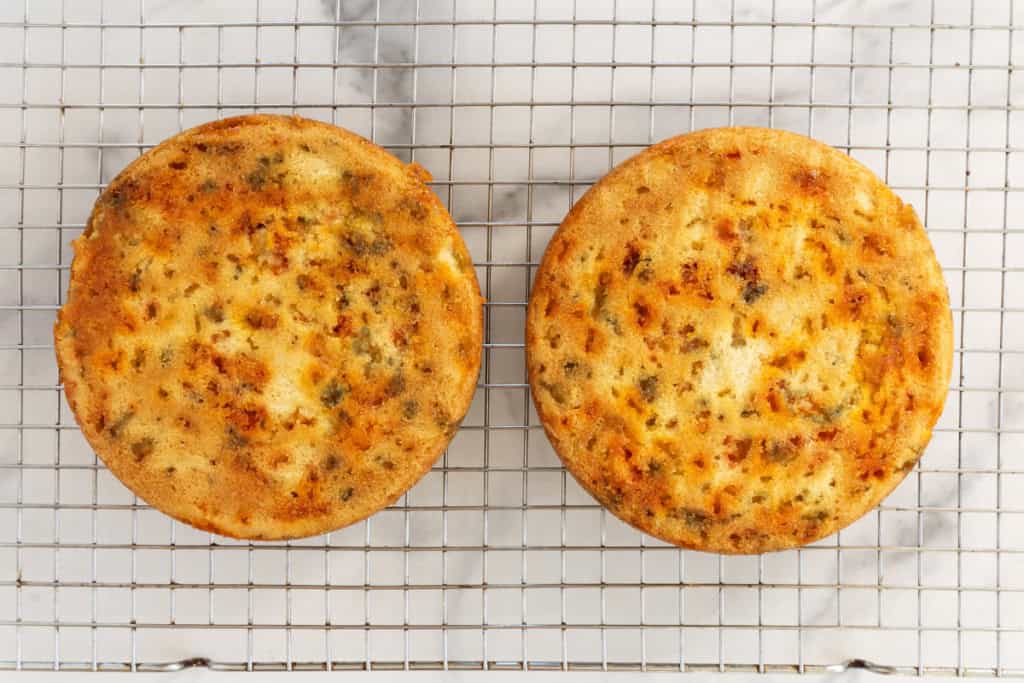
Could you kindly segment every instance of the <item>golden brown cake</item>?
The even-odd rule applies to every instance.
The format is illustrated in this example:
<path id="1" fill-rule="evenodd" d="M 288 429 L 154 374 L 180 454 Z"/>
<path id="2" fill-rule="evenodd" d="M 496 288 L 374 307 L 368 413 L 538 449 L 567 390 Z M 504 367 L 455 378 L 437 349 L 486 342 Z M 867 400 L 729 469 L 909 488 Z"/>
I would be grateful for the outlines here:
<path id="1" fill-rule="evenodd" d="M 913 210 L 861 164 L 828 146 L 796 134 L 760 128 L 722 128 L 684 135 L 653 146 L 611 171 L 577 203 L 550 242 L 535 281 L 527 319 L 527 363 L 534 401 L 550 441 L 578 482 L 621 519 L 654 536 L 685 547 L 727 553 L 753 553 L 807 544 L 843 528 L 879 503 L 911 470 L 924 450 L 947 394 L 952 356 L 952 326 L 946 287 L 929 240 Z"/>
<path id="2" fill-rule="evenodd" d="M 344 129 L 295 117 L 253 115 L 227 119 L 191 129 L 168 140 L 130 164 L 98 199 L 85 231 L 76 241 L 68 298 L 55 327 L 56 352 L 67 399 L 89 443 L 118 478 L 155 508 L 202 529 L 241 538 L 276 539 L 313 535 L 358 521 L 394 501 L 427 471 L 452 437 L 474 394 L 481 354 L 482 302 L 470 257 L 448 213 L 424 183 L 428 174 Z"/>

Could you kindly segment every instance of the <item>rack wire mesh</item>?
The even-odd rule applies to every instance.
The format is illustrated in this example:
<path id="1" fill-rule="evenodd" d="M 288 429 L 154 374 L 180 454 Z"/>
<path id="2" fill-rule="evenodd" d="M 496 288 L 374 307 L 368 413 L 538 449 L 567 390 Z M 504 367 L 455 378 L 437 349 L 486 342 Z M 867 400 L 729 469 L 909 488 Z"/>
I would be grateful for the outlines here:
<path id="1" fill-rule="evenodd" d="M 0 668 L 171 670 L 194 665 L 238 669 L 417 669 L 421 668 L 813 671 L 858 666 L 881 672 L 1024 674 L 1024 311 L 1014 294 L 1024 286 L 1024 3 L 1011 0 L 874 2 L 661 1 L 280 0 L 224 5 L 191 1 L 22 1 L 0 5 L 0 371 Z M 771 125 L 817 136 L 870 165 L 922 214 L 948 279 L 956 330 L 955 371 L 946 411 L 922 462 L 884 505 L 841 533 L 798 551 L 751 557 L 721 557 L 678 550 L 631 530 L 605 512 L 560 469 L 531 409 L 524 369 L 522 328 L 531 279 L 546 241 L 574 200 L 601 174 L 651 141 L 697 128 L 728 124 Z M 98 192 L 127 162 L 167 136 L 205 120 L 255 110 L 299 113 L 345 126 L 426 167 L 470 246 L 488 303 L 484 368 L 472 410 L 441 462 L 400 503 L 352 528 L 292 543 L 247 543 L 216 537 L 173 522 L 136 499 L 109 474 L 85 443 L 62 397 L 49 332 L 66 287 L 70 248 Z"/>

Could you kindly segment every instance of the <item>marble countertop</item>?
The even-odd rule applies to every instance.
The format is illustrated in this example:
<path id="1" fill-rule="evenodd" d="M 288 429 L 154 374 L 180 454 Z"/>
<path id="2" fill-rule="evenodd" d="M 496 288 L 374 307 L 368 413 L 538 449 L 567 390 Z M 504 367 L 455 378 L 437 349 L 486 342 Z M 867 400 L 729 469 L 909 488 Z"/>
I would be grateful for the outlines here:
<path id="1" fill-rule="evenodd" d="M 29 2 L 27 31 L 16 25 L 27 13 L 19 1 L 0 8 L 0 246 L 0 386 L 0 411 L 0 607 L 0 661 L 164 661 L 200 655 L 230 661 L 529 660 L 751 665 L 825 665 L 853 657 L 921 669 L 1024 670 L 1024 318 L 1014 301 L 1024 282 L 1024 120 L 1024 3 L 962 1 L 595 2 L 264 0 L 232 5 L 196 0 L 147 0 L 142 8 L 134 2 Z M 606 516 L 558 466 L 523 389 L 522 325 L 532 270 L 560 219 L 592 181 L 648 143 L 689 130 L 730 124 L 769 125 L 805 133 L 847 150 L 889 182 L 923 217 L 948 281 L 956 329 L 955 386 L 922 463 L 881 507 L 839 534 L 803 550 L 755 557 L 722 557 L 672 550 Z M 60 395 L 49 330 L 66 285 L 71 240 L 79 233 L 98 190 L 143 149 L 180 130 L 217 117 L 253 111 L 292 112 L 341 124 L 428 168 L 470 248 L 492 306 L 488 313 L 487 381 L 444 461 L 394 510 L 340 532 L 275 549 L 208 537 L 147 509 L 131 510 L 132 495 L 95 462 Z M 166 625 L 173 619 L 194 628 L 128 628 L 130 623 Z M 506 626 L 525 623 L 567 626 L 524 631 Z M 398 624 L 367 635 L 362 625 Z M 14 430 L 17 423 L 61 428 Z M 531 429 L 480 429 L 529 424 Z"/>

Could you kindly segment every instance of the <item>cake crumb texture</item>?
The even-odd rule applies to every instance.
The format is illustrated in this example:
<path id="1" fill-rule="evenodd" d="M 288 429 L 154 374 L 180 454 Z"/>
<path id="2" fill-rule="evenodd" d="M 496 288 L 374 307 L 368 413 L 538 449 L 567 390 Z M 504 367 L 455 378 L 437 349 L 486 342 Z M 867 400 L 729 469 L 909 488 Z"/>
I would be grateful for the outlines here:
<path id="1" fill-rule="evenodd" d="M 69 294 L 55 327 L 56 348 L 65 393 L 86 438 L 114 474 L 151 505 L 195 527 L 234 537 L 273 539 L 307 536 L 350 524 L 393 502 L 429 469 L 453 435 L 475 392 L 482 341 L 482 302 L 470 257 L 448 213 L 424 182 L 427 172 L 338 127 L 295 117 L 252 115 L 212 122 L 173 137 L 130 164 L 99 198 L 84 232 L 75 242 Z"/>
<path id="2" fill-rule="evenodd" d="M 527 320 L 527 364 L 535 405 L 553 446 L 578 482 L 621 519 L 663 540 L 686 547 L 726 553 L 751 553 L 804 545 L 839 530 L 878 504 L 914 467 L 944 406 L 952 359 L 952 323 L 946 286 L 930 243 L 914 211 L 860 163 L 825 145 L 793 133 L 757 128 L 724 128 L 696 132 L 654 145 L 610 172 L 577 203 L 551 240 L 535 280 Z"/>

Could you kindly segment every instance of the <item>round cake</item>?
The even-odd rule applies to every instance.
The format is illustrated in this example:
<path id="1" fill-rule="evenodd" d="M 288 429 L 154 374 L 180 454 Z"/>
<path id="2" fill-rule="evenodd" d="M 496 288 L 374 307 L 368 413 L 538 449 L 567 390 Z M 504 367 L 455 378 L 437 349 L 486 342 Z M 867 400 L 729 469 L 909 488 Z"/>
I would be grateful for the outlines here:
<path id="1" fill-rule="evenodd" d="M 685 135 L 654 145 L 607 174 L 576 204 L 550 242 L 535 280 L 527 318 L 527 363 L 534 401 L 550 442 L 577 481 L 618 517 L 644 531 L 679 546 L 723 553 L 753 553 L 807 544 L 843 528 L 879 503 L 917 463 L 942 410 L 952 363 L 952 325 L 946 288 L 930 242 L 913 210 L 861 164 L 828 146 L 796 134 L 760 128 L 722 128 Z"/>
<path id="2" fill-rule="evenodd" d="M 202 529 L 243 539 L 281 539 L 312 535 L 356 522 L 394 501 L 428 470 L 452 437 L 474 394 L 481 356 L 482 300 L 469 254 L 448 213 L 425 184 L 429 174 L 342 128 L 295 117 L 252 115 L 212 122 L 174 136 L 129 165 L 98 199 L 84 233 L 75 241 L 69 293 L 55 327 L 56 352 L 66 397 L 90 445 L 123 483 L 160 511 Z"/>

